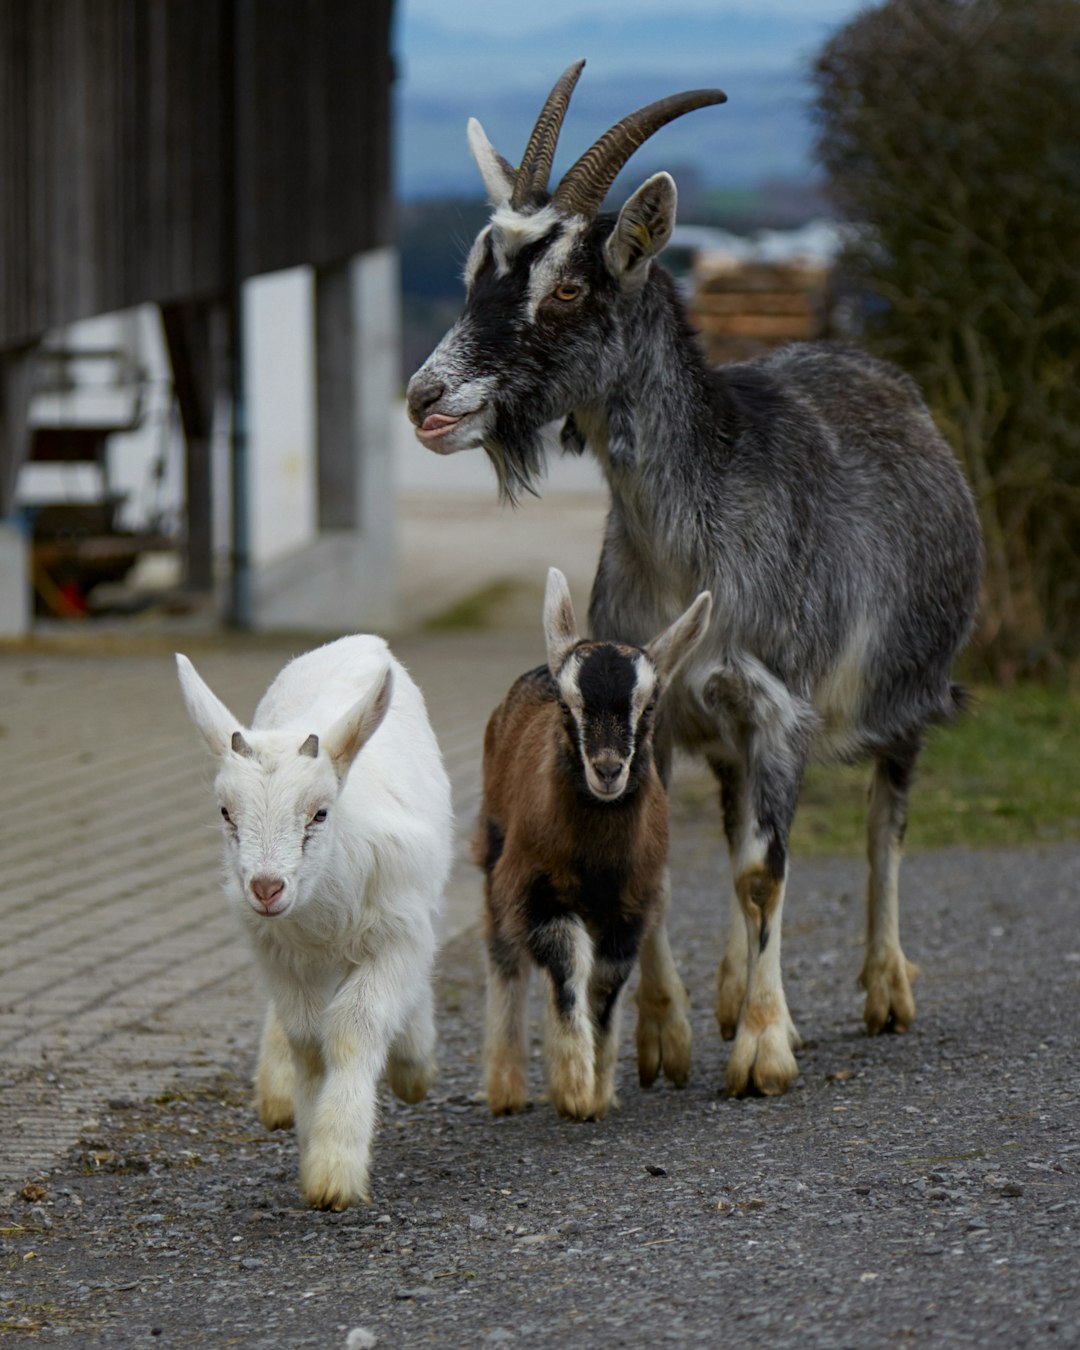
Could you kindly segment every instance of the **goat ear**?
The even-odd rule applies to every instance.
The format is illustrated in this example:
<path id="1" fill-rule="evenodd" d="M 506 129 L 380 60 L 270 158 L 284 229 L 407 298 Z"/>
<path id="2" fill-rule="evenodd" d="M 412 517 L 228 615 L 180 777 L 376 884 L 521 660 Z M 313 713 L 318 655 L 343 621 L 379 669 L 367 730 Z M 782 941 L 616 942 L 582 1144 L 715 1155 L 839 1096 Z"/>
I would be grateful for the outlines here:
<path id="1" fill-rule="evenodd" d="M 221 757 L 231 748 L 234 736 L 239 736 L 242 743 L 247 747 L 239 730 L 242 725 L 216 696 L 198 674 L 189 659 L 178 652 L 176 658 L 177 672 L 184 701 L 191 719 L 216 757 Z"/>
<path id="2" fill-rule="evenodd" d="M 668 243 L 675 223 L 678 189 L 669 173 L 661 172 L 651 177 L 630 197 L 621 210 L 615 227 L 605 244 L 605 257 L 609 271 L 626 286 L 632 288 L 642 284 L 647 277 L 651 261 Z"/>
<path id="3" fill-rule="evenodd" d="M 551 566 L 548 573 L 543 613 L 543 621 L 549 668 L 553 676 L 557 674 L 566 657 L 578 641 L 577 627 L 567 580 L 559 569 Z"/>
<path id="4" fill-rule="evenodd" d="M 469 118 L 467 133 L 469 146 L 484 183 L 490 205 L 495 209 L 509 204 L 516 176 L 513 167 L 493 148 L 477 118 Z"/>
<path id="5" fill-rule="evenodd" d="M 339 781 L 343 781 L 357 755 L 381 724 L 390 706 L 393 688 L 392 668 L 388 663 L 369 691 L 348 710 L 330 729 L 322 739 L 322 745 L 331 760 Z"/>
<path id="6" fill-rule="evenodd" d="M 712 598 L 710 592 L 702 592 L 684 614 L 677 619 L 648 645 L 646 652 L 656 668 L 661 679 L 666 681 L 681 662 L 701 640 L 707 629 L 711 613 Z"/>

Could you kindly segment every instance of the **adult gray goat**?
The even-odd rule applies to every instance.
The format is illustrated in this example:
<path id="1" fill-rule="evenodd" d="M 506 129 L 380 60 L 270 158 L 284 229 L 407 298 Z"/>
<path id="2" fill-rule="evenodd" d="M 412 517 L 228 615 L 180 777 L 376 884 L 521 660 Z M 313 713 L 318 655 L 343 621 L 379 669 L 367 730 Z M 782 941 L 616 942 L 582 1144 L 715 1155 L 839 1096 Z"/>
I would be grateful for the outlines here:
<path id="1" fill-rule="evenodd" d="M 909 965 L 900 946 L 897 881 L 909 786 L 925 728 L 957 711 L 961 692 L 950 683 L 950 664 L 969 633 L 979 592 L 980 540 L 971 494 L 910 378 L 861 352 L 824 345 L 796 345 L 745 363 L 709 369 L 698 350 L 672 278 L 653 262 L 674 228 L 676 189 L 667 173 L 648 178 L 615 217 L 598 213 L 605 193 L 634 150 L 667 121 L 726 98 L 719 90 L 691 91 L 655 102 L 617 123 L 574 164 L 551 194 L 547 187 L 556 140 L 582 61 L 555 84 L 517 170 L 495 151 L 474 119 L 468 137 L 494 211 L 467 258 L 465 312 L 410 382 L 407 402 L 421 442 L 439 454 L 483 446 L 494 464 L 504 497 L 535 489 L 552 424 L 561 422 L 563 443 L 596 456 L 610 485 L 611 505 L 589 613 L 592 636 L 643 645 L 705 589 L 715 597 L 710 630 L 669 691 L 658 732 L 656 756 L 665 774 L 676 745 L 705 756 L 718 778 L 734 879 L 730 928 L 718 978 L 717 1016 L 724 1038 L 735 1037 L 726 1077 L 729 1092 L 782 1093 L 795 1078 L 798 1039 L 781 986 L 780 940 L 789 832 L 807 759 L 871 758 L 867 948 L 861 975 L 867 1031 L 906 1030 L 914 1014 Z M 690 1068 L 686 1000 L 661 922 L 642 948 L 638 1032 L 639 1075 L 646 1084 L 662 1069 L 676 1083 Z"/>

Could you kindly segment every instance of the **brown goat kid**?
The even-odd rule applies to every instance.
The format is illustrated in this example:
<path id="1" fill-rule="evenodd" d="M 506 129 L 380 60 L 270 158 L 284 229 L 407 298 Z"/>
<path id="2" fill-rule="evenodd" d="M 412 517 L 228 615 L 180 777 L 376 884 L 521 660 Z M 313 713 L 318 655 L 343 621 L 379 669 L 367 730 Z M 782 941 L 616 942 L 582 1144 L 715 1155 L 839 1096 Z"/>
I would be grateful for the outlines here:
<path id="1" fill-rule="evenodd" d="M 495 1115 L 518 1112 L 527 1104 L 526 995 L 532 962 L 545 972 L 549 989 L 546 1058 L 550 1098 L 561 1115 L 580 1120 L 604 1117 L 614 1099 L 620 995 L 637 959 L 642 938 L 662 916 L 668 893 L 666 796 L 655 766 L 652 740 L 656 702 L 675 669 L 707 629 L 712 597 L 703 592 L 683 615 L 643 649 L 620 643 L 580 641 L 565 576 L 553 567 L 548 576 L 543 619 L 549 664 L 521 676 L 489 720 L 484 741 L 484 798 L 474 856 L 485 872 L 487 958 L 486 1092 Z M 663 1069 L 684 1082 L 689 1069 L 690 1033 L 683 1006 L 639 1019 L 638 1048 L 639 1079 L 648 1087 L 661 1067 L 657 1025 L 667 1025 Z M 671 1064 L 668 1040 L 685 1042 L 685 1064 Z"/>

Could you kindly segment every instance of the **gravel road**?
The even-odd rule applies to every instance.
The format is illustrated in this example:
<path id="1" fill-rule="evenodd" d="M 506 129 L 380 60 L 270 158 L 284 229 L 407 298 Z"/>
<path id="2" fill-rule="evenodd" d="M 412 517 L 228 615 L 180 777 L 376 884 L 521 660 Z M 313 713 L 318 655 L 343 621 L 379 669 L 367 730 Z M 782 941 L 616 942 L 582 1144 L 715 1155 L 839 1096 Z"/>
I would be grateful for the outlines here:
<path id="1" fill-rule="evenodd" d="M 675 829 L 672 944 L 692 996 L 696 1059 L 689 1088 L 637 1088 L 628 1007 L 620 1069 L 621 1108 L 600 1124 L 563 1123 L 542 1100 L 520 1118 L 492 1121 L 478 1099 L 483 962 L 475 933 L 455 940 L 441 959 L 442 1073 L 432 1098 L 412 1108 L 387 1100 L 377 1147 L 371 1209 L 336 1215 L 307 1211 L 297 1195 L 293 1136 L 264 1134 L 247 1105 L 254 1047 L 222 1044 L 219 1074 L 155 1101 L 102 1100 L 96 1126 L 53 1171 L 33 1178 L 4 1219 L 0 1296 L 0 1343 L 93 1346 L 390 1347 L 715 1345 L 785 1347 L 1080 1346 L 1080 845 L 1026 851 L 914 855 L 905 865 L 904 946 L 921 967 L 916 1024 L 906 1037 L 864 1038 L 857 985 L 864 871 L 858 861 L 796 863 L 789 892 L 784 959 L 789 1004 L 806 1043 L 795 1088 L 782 1100 L 726 1100 L 721 1089 L 726 1052 L 710 1013 L 726 874 L 718 870 L 715 829 Z"/>

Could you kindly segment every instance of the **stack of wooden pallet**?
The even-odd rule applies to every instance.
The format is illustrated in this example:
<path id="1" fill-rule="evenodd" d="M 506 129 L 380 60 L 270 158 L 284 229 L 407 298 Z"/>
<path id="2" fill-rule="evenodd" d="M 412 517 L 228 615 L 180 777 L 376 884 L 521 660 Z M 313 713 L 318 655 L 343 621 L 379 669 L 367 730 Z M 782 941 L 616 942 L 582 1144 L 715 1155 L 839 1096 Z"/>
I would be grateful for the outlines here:
<path id="1" fill-rule="evenodd" d="M 710 363 L 739 360 L 792 341 L 820 337 L 826 333 L 825 289 L 828 272 L 824 266 L 801 262 L 794 263 L 742 262 L 725 255 L 700 254 L 695 262 L 693 294 L 690 303 L 690 319 L 701 335 Z"/>

